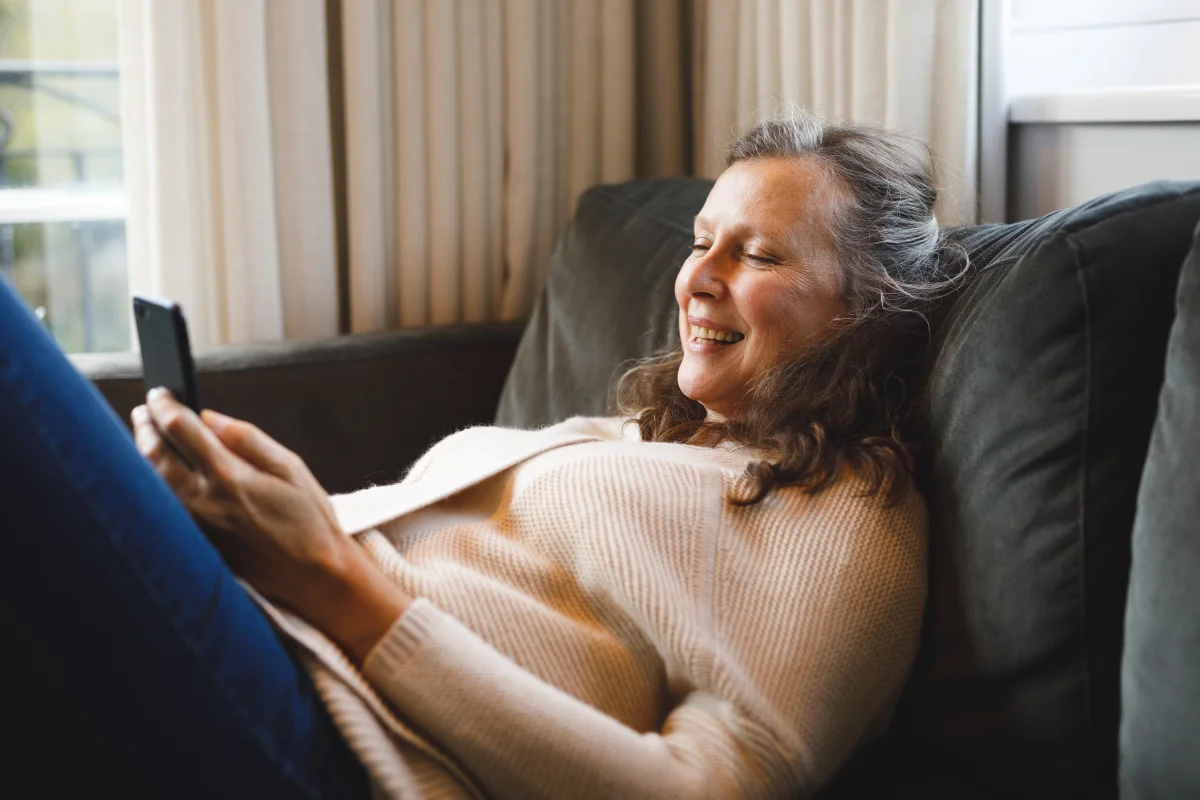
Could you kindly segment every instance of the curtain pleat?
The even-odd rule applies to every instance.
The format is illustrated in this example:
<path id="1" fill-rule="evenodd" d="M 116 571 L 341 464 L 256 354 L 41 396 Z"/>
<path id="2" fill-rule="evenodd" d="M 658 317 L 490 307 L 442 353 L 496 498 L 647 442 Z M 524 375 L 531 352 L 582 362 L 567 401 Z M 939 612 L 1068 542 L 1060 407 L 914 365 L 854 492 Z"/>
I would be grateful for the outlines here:
<path id="1" fill-rule="evenodd" d="M 944 224 L 967 223 L 975 218 L 975 169 L 978 0 L 698 0 L 698 39 L 704 46 L 697 63 L 696 164 L 698 173 L 715 177 L 723 167 L 723 150 L 733 137 L 786 103 L 795 104 L 831 119 L 875 124 L 906 131 L 931 144 L 941 195 L 937 213 Z"/>
<path id="2" fill-rule="evenodd" d="M 518 319 L 526 308 L 526 297 L 531 291 L 530 277 L 536 219 L 537 176 L 539 148 L 537 36 L 538 10 L 536 0 L 509 0 L 506 5 L 504 46 L 505 118 L 504 137 L 507 161 L 503 205 L 505 211 L 503 257 L 503 277 L 497 315 L 501 319 Z M 553 169 L 553 160 L 547 167 Z"/>
<path id="3" fill-rule="evenodd" d="M 343 5 L 342 12 L 346 179 L 348 188 L 346 200 L 349 259 L 357 268 L 349 271 L 350 325 L 352 331 L 385 329 L 395 324 L 396 266 L 397 232 L 392 208 L 395 202 L 390 175 L 393 168 L 392 133 L 392 64 L 390 43 L 391 5 L 387 0 L 362 0 Z M 408 245 L 412 239 L 401 235 Z M 403 103 L 396 104 L 403 111 Z"/>
<path id="4" fill-rule="evenodd" d="M 432 266 L 429 276 L 430 324 L 446 324 L 460 321 L 460 299 L 463 239 L 475 239 L 475 232 L 464 223 L 461 206 L 461 170 L 468 155 L 462 147 L 460 116 L 460 99 L 464 92 L 459 80 L 459 60 L 460 46 L 456 18 L 463 13 L 478 14 L 478 9 L 460 9 L 459 0 L 440 0 L 425 5 L 424 54 L 427 93 L 424 112 L 411 127 L 425 126 L 424 142 L 429 173 L 427 180 L 429 219 L 429 261 Z M 410 127 L 406 122 L 402 124 L 402 135 L 408 135 Z"/>
<path id="5" fill-rule="evenodd" d="M 601 84 L 602 66 L 601 53 L 600 4 L 591 0 L 573 0 L 571 8 L 571 48 L 573 67 L 571 71 L 569 97 L 593 97 Z M 567 111 L 570 117 L 568 171 L 569 194 L 575 195 L 593 183 L 601 172 L 600 165 L 602 154 L 600 139 L 600 121 L 602 112 L 600 104 L 568 102 Z"/>
<path id="6" fill-rule="evenodd" d="M 284 315 L 284 338 L 314 339 L 332 335 L 338 331 L 338 300 L 330 103 L 325 66 L 327 62 L 327 34 L 323 19 L 323 3 L 319 0 L 305 0 L 287 8 L 267 0 L 268 76 L 272 144 L 277 254 Z"/>
<path id="7" fill-rule="evenodd" d="M 487 250 L 487 261 L 484 267 L 488 275 L 487 290 L 488 305 L 486 310 L 491 318 L 498 318 L 504 282 L 505 173 L 506 147 L 504 133 L 506 128 L 505 79 L 504 70 L 496 67 L 505 63 L 506 54 L 504 16 L 505 8 L 501 0 L 483 0 L 485 48 L 485 64 L 487 108 L 485 139 L 487 158 L 486 178 Z"/>
<path id="8" fill-rule="evenodd" d="M 183 304 L 195 346 L 266 339 L 324 337 L 338 332 L 332 184 L 332 157 L 328 125 L 328 110 L 323 7 L 321 0 L 295 0 L 284 13 L 265 0 L 122 0 L 120 7 L 120 55 L 124 146 L 127 158 L 126 183 L 130 204 L 127 228 L 130 290 L 169 296 Z"/>
<path id="9" fill-rule="evenodd" d="M 423 3 L 419 0 L 398 0 L 393 9 L 392 36 L 382 39 L 381 69 L 392 73 L 395 86 L 395 109 L 385 122 L 390 126 L 382 145 L 389 153 L 383 165 L 395 163 L 395 172 L 381 169 L 380 180 L 392 178 L 394 183 L 383 182 L 379 191 L 396 197 L 387 207 L 396 215 L 386 219 L 395 229 L 397 264 L 363 265 L 351 255 L 350 271 L 353 276 L 362 265 L 368 267 L 372 274 L 396 268 L 396 280 L 393 291 L 385 284 L 380 287 L 380 295 L 389 301 L 388 325 L 422 325 L 428 322 L 430 315 L 432 244 L 430 234 L 432 211 L 430 200 L 430 178 L 426 115 L 430 103 L 426 78 L 426 28 Z M 380 325 L 370 327 L 354 326 L 353 331 L 374 330 Z M 357 187 L 351 180 L 350 190 L 352 197 Z M 352 150 L 356 143 L 348 140 L 347 147 Z"/>
<path id="10" fill-rule="evenodd" d="M 747 120 L 753 115 L 760 100 L 756 52 L 755 53 L 757 10 L 753 0 L 738 5 L 738 15 L 735 25 L 731 30 L 736 31 L 735 46 L 732 62 L 736 82 L 735 109 L 735 121 Z"/>
<path id="11" fill-rule="evenodd" d="M 598 177 L 601 182 L 612 182 L 626 179 L 634 175 L 637 138 L 636 125 L 636 11 L 632 0 L 601 0 L 601 83 L 598 90 L 603 121 L 600 131 L 601 168 Z M 579 69 L 577 58 L 572 65 L 572 69 Z M 578 193 L 571 194 L 572 204 Z"/>
<path id="12" fill-rule="evenodd" d="M 792 102 L 824 116 L 906 129 L 933 145 L 942 196 L 938 213 L 944 223 L 968 222 L 974 217 L 977 0 L 472 0 L 337 0 L 340 10 L 344 115 L 349 324 L 352 331 L 523 318 L 541 289 L 553 244 L 588 186 L 644 175 L 720 174 L 726 145 L 756 119 Z M 131 287 L 183 299 L 197 344 L 334 334 L 338 309 L 325 0 L 120 0 L 125 147 L 129 196 L 128 240 Z"/>
<path id="13" fill-rule="evenodd" d="M 192 337 L 200 342 L 216 341 L 222 325 L 214 300 L 213 281 L 216 243 L 211 235 L 207 209 L 212 208 L 205 176 L 210 158 L 209 126 L 189 126 L 190 108 L 205 108 L 204 78 L 197 53 L 201 50 L 201 10 L 185 2 L 156 3 L 151 0 L 123 0 L 120 10 L 120 58 L 124 152 L 144 155 L 126 159 L 126 184 L 130 202 L 126 226 L 130 292 L 147 292 L 185 299 Z M 198 197 L 201 201 L 191 220 L 165 213 L 165 197 Z M 178 250 L 171 270 L 165 269 L 166 242 Z"/>
<path id="14" fill-rule="evenodd" d="M 240 342 L 279 338 L 283 335 L 282 291 L 277 233 L 276 208 L 267 54 L 266 0 L 216 0 L 209 7 L 211 14 L 206 32 L 213 38 L 209 46 L 216 57 L 208 64 L 214 77 L 212 97 L 218 122 L 215 153 L 217 193 L 221 200 L 213 218 L 215 239 L 221 243 L 224 269 L 217 271 L 225 301 L 222 314 L 227 340 Z"/>
<path id="15" fill-rule="evenodd" d="M 533 173 L 535 213 L 530 238 L 529 260 L 524 266 L 518 303 L 504 319 L 522 318 L 528 311 L 538 290 L 543 283 L 552 245 L 566 218 L 565 189 L 563 178 L 566 153 L 563 119 L 567 87 L 568 54 L 563 46 L 566 32 L 566 8 L 563 3 L 542 1 L 536 4 L 535 70 L 537 135 L 539 142 L 539 155 L 525 164 Z M 596 101 L 594 93 L 589 99 Z"/>
<path id="16" fill-rule="evenodd" d="M 351 330 L 524 318 L 543 282 L 553 244 L 570 217 L 579 194 L 596 183 L 627 180 L 637 174 L 642 151 L 653 151 L 658 171 L 685 172 L 682 42 L 682 0 L 665 0 L 649 13 L 632 0 L 341 0 L 345 58 Z M 639 52 L 655 52 L 662 41 L 678 61 L 668 68 L 660 62 L 652 80 L 638 74 Z M 643 19 L 661 20 L 670 29 L 643 30 Z M 644 100 L 671 98 L 657 107 Z"/>
<path id="17" fill-rule="evenodd" d="M 742 88 L 739 84 L 739 75 L 745 72 L 738 67 L 740 7 L 731 1 L 700 4 L 697 9 L 698 35 L 697 61 L 694 67 L 695 113 L 694 120 L 696 139 L 695 149 L 696 173 L 714 177 L 724 168 L 723 149 L 736 133 L 736 122 L 739 118 L 738 97 Z"/>
<path id="18" fill-rule="evenodd" d="M 658 0 L 650 3 L 637 3 L 637 122 L 636 171 L 638 175 L 663 176 L 687 174 L 691 168 L 691 151 L 686 133 L 691 129 L 686 72 L 690 71 L 686 11 L 687 0 Z"/>
<path id="19" fill-rule="evenodd" d="M 457 17 L 459 46 L 455 56 L 460 59 L 459 118 L 461 122 L 461 163 L 459 186 L 462 230 L 475 232 L 462 238 L 461 317 L 464 322 L 487 321 L 491 316 L 489 266 L 494 260 L 491 244 L 491 229 L 488 206 L 489 198 L 488 184 L 491 177 L 488 160 L 491 154 L 488 141 L 492 134 L 488 129 L 486 18 L 481 0 L 459 0 L 467 9 Z"/>

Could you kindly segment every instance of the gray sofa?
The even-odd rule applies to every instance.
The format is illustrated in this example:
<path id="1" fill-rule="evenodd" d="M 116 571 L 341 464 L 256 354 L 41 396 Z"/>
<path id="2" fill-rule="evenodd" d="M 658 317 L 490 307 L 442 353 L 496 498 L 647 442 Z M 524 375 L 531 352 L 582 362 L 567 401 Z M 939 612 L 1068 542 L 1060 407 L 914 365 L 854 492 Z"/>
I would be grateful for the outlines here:
<path id="1" fill-rule="evenodd" d="M 1122 192 L 1036 220 L 953 232 L 972 256 L 971 276 L 932 313 L 923 382 L 916 387 L 922 475 L 931 517 L 931 588 L 922 650 L 890 732 L 857 755 L 822 797 L 1200 797 L 1200 726 L 1191 716 L 1200 705 L 1200 465 L 1200 185 L 1161 182 Z M 302 455 L 331 492 L 394 480 L 427 444 L 454 429 L 481 422 L 534 427 L 575 414 L 604 414 L 611 381 L 625 363 L 671 342 L 675 329 L 671 283 L 690 243 L 691 221 L 711 184 L 696 179 L 663 179 L 597 187 L 586 193 L 554 254 L 546 288 L 527 326 L 498 325 L 341 338 L 327 342 L 227 348 L 198 356 L 202 402 L 253 421 Z M 130 356 L 89 356 L 75 359 L 124 418 L 141 396 L 137 364 Z"/>

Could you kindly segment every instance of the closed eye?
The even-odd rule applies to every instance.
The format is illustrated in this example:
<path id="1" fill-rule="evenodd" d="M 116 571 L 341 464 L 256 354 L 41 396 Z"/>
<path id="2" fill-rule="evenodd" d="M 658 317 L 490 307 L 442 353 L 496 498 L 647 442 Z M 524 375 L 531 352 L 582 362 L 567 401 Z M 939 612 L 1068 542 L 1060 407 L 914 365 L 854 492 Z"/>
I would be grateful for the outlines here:
<path id="1" fill-rule="evenodd" d="M 780 262 L 772 257 L 756 255 L 752 253 L 744 252 L 743 254 L 744 258 L 756 263 L 763 265 L 776 265 Z"/>

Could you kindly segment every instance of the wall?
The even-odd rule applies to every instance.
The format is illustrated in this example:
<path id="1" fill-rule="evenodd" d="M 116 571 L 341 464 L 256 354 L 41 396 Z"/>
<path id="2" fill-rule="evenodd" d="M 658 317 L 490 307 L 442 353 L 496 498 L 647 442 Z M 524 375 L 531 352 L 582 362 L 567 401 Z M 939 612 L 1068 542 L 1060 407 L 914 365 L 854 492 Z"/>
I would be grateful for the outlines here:
<path id="1" fill-rule="evenodd" d="M 1200 0 L 1011 0 L 1006 72 L 1009 93 L 1015 96 L 1070 91 L 1191 84 L 1200 86 Z"/>
<path id="2" fill-rule="evenodd" d="M 1007 218 L 1024 219 L 1078 203 L 1104 193 L 1155 179 L 1200 180 L 1200 0 L 1009 0 L 1005 19 L 1003 66 L 1008 115 Z"/>

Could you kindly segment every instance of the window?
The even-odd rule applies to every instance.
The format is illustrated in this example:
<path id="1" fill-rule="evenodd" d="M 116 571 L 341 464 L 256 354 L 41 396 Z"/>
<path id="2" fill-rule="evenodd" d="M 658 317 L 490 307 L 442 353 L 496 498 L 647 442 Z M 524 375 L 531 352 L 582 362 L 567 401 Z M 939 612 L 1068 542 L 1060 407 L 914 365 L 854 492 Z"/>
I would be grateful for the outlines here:
<path id="1" fill-rule="evenodd" d="M 130 338 L 125 246 L 126 197 L 123 188 L 117 38 L 117 0 L 0 0 L 0 270 L 36 311 L 60 345 L 68 352 L 128 350 Z"/>

